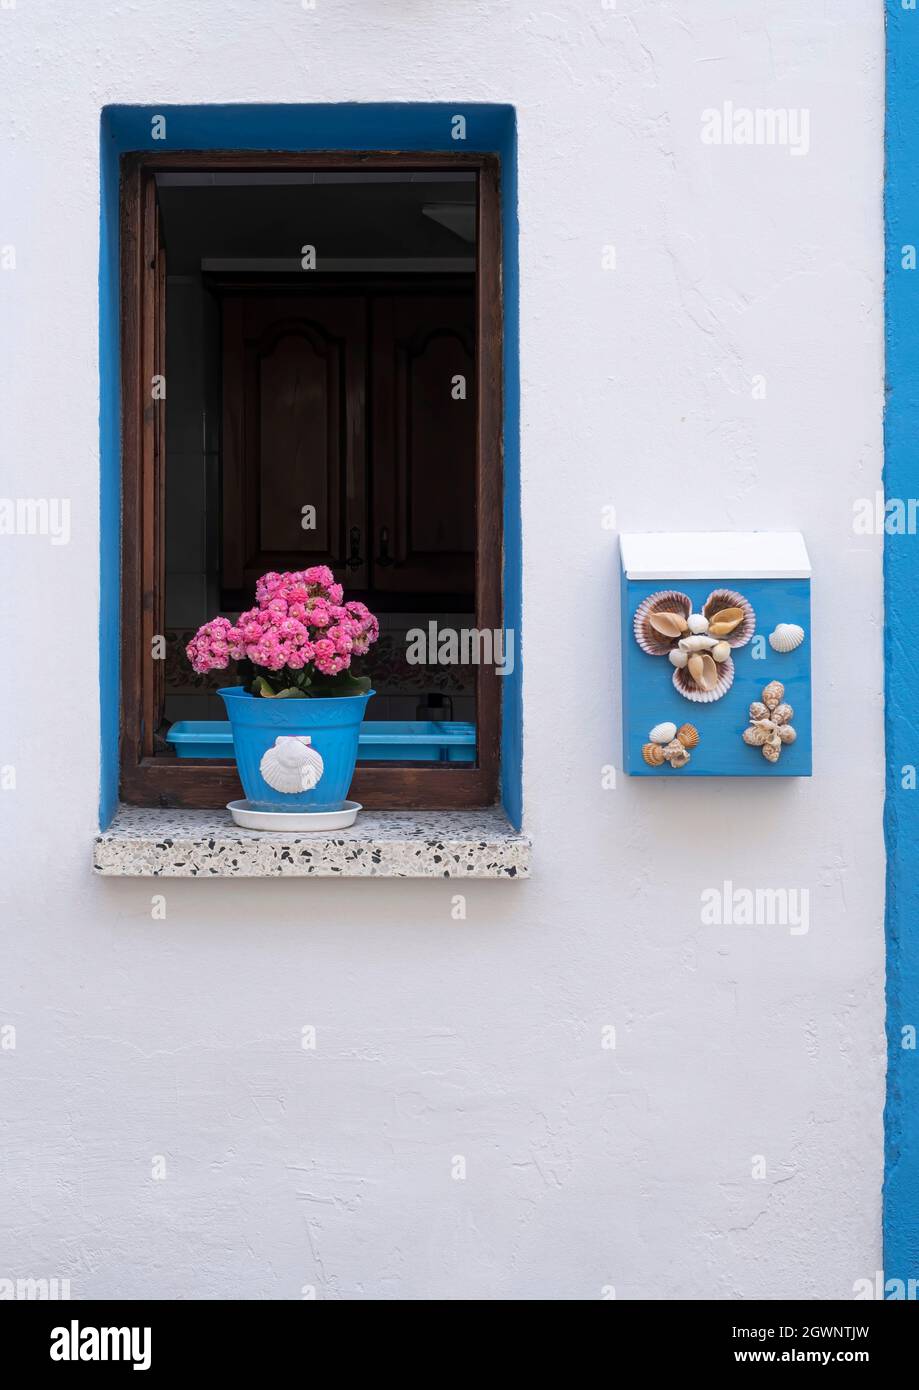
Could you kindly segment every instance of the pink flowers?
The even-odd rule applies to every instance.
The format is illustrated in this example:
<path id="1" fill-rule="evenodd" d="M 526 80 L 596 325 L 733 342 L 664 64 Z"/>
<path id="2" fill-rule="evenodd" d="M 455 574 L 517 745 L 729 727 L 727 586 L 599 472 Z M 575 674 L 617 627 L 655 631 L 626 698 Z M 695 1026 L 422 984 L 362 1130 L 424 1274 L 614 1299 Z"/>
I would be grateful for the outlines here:
<path id="1" fill-rule="evenodd" d="M 327 566 L 314 566 L 302 572 L 265 574 L 256 584 L 256 607 L 241 614 L 235 626 L 226 618 L 218 617 L 203 625 L 185 649 L 194 670 L 201 674 L 226 668 L 230 660 L 247 660 L 262 672 L 271 673 L 271 677 L 257 676 L 252 692 L 267 695 L 321 695 L 324 678 L 339 677 L 350 668 L 352 656 L 365 654 L 379 635 L 379 623 L 362 602 L 343 603 L 343 590 Z"/>

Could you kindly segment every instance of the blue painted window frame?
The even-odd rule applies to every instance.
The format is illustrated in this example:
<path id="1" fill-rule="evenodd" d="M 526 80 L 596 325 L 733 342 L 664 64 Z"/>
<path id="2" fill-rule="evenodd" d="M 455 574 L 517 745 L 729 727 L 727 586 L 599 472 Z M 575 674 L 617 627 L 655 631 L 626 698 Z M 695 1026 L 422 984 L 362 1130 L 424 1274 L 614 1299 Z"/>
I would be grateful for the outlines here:
<path id="1" fill-rule="evenodd" d="M 516 115 L 510 104 L 457 103 L 104 106 L 100 126 L 100 523 L 100 714 L 101 728 L 100 825 L 104 829 L 114 816 L 118 801 L 121 443 L 119 289 L 119 164 L 122 153 L 139 150 L 393 150 L 441 152 L 461 150 L 494 153 L 500 157 L 503 242 L 504 342 L 504 539 L 503 584 L 504 624 L 515 633 L 515 670 L 502 678 L 501 797 L 510 822 L 519 829 L 522 819 L 522 553 L 519 444 L 519 307 Z M 154 118 L 165 117 L 166 139 L 154 139 Z M 465 118 L 465 139 L 456 140 L 458 114 Z"/>

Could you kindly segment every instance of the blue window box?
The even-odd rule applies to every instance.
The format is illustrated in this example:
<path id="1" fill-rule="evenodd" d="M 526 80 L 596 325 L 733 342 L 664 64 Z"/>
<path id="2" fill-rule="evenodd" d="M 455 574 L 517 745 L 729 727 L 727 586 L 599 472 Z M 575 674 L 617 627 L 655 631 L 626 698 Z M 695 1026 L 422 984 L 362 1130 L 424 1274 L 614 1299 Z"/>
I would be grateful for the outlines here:
<path id="1" fill-rule="evenodd" d="M 475 724 L 451 721 L 365 721 L 361 726 L 358 757 L 362 761 L 436 761 L 471 763 L 475 760 Z M 180 758 L 210 759 L 235 757 L 230 721 L 177 721 L 167 733 L 166 739 Z"/>

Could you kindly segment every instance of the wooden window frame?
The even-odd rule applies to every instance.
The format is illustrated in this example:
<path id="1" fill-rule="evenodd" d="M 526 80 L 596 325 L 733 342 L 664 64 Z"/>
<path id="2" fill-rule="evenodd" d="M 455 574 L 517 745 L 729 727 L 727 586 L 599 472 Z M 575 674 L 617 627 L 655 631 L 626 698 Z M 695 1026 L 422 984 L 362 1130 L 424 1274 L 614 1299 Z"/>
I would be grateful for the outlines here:
<path id="1" fill-rule="evenodd" d="M 122 464 L 120 794 L 131 805 L 216 809 L 243 795 L 235 764 L 153 756 L 154 719 L 161 699 L 162 663 L 153 658 L 153 638 L 164 631 L 165 436 L 162 403 L 151 399 L 150 379 L 164 370 L 165 292 L 154 175 L 169 171 L 312 171 L 347 170 L 476 171 L 478 188 L 476 292 L 476 524 L 475 595 L 477 628 L 497 630 L 502 627 L 503 489 L 503 325 L 499 156 L 491 153 L 210 151 L 134 152 L 122 155 L 120 198 L 121 268 Z M 357 767 L 350 794 L 369 809 L 460 809 L 493 805 L 498 795 L 501 702 L 500 679 L 494 666 L 476 667 L 477 763 L 473 766 Z"/>

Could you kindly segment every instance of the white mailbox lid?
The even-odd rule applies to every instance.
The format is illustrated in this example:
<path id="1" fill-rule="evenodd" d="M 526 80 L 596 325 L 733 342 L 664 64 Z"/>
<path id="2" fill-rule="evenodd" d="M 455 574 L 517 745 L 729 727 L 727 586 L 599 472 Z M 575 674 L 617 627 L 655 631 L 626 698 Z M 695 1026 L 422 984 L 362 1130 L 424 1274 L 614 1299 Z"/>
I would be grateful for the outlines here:
<path id="1" fill-rule="evenodd" d="M 811 578 L 811 567 L 803 535 L 799 532 L 694 532 L 690 533 L 620 533 L 620 545 L 623 569 L 627 578 L 635 580 L 749 579 Z"/>

